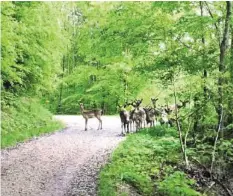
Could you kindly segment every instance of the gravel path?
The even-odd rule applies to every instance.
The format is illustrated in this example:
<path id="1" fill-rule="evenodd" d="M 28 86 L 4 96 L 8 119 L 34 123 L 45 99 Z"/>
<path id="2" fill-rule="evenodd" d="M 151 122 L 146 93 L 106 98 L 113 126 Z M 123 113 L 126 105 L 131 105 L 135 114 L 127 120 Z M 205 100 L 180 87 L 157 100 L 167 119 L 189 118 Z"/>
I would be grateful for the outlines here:
<path id="1" fill-rule="evenodd" d="M 95 119 L 89 120 L 89 130 L 84 132 L 84 119 L 80 116 L 56 116 L 56 118 L 66 122 L 67 128 L 62 131 L 50 135 L 44 136 L 25 143 L 21 144 L 15 148 L 3 150 L 1 152 L 1 196 L 8 196 L 59 196 L 63 195 L 68 196 L 81 196 L 96 195 L 97 184 L 96 183 L 98 173 L 101 166 L 105 164 L 111 152 L 124 138 L 120 136 L 120 119 L 116 116 L 103 116 L 103 130 L 96 130 L 99 122 Z"/>

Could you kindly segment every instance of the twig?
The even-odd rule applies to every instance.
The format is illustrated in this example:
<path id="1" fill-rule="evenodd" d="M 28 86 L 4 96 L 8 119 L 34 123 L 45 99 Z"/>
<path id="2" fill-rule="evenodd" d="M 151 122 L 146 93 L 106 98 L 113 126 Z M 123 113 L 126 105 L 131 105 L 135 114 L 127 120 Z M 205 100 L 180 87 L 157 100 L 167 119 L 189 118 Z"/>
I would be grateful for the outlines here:
<path id="1" fill-rule="evenodd" d="M 217 183 L 227 192 L 228 196 L 233 196 L 233 193 L 222 183 L 218 180 L 216 176 L 212 174 L 212 180 Z M 189 157 L 192 158 L 190 159 L 194 161 L 207 172 L 207 173 L 211 175 L 211 174 L 209 170 L 206 166 L 201 163 L 199 163 L 201 162 L 193 157 Z"/>
<path id="2" fill-rule="evenodd" d="M 233 196 L 233 193 L 230 191 L 232 190 L 230 190 L 216 178 L 213 178 L 214 181 L 218 183 L 218 184 L 222 186 L 222 188 L 226 191 L 229 196 Z"/>
<path id="3" fill-rule="evenodd" d="M 208 188 L 204 191 L 204 194 L 208 192 L 215 184 L 215 181 L 211 183 L 210 186 L 206 187 Z"/>
<path id="4" fill-rule="evenodd" d="M 215 153 L 218 139 L 219 135 L 219 133 L 221 130 L 222 121 L 223 113 L 223 107 L 221 104 L 221 116 L 219 122 L 217 133 L 216 137 L 215 138 L 214 148 L 212 154 L 212 159 L 210 172 L 212 175 L 213 169 L 213 168 L 215 160 Z"/>
<path id="5" fill-rule="evenodd" d="M 219 28 L 215 22 L 214 25 L 216 29 L 217 34 L 219 41 L 219 47 L 221 45 L 220 42 L 220 32 Z M 208 12 L 212 19 L 214 19 L 214 17 L 207 3 L 207 2 L 204 1 L 205 4 Z"/>

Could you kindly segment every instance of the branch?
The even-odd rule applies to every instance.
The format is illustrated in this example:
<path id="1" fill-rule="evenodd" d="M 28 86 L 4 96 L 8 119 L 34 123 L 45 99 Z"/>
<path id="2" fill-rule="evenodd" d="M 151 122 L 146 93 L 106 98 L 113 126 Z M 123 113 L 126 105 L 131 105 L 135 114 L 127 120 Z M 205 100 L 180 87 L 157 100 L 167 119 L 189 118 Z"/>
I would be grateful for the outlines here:
<path id="1" fill-rule="evenodd" d="M 206 8 L 208 12 L 212 19 L 214 19 L 214 17 L 206 1 L 204 1 L 204 2 L 206 6 Z M 219 47 L 220 45 L 220 32 L 219 28 L 215 22 L 214 25 L 216 29 L 217 35 L 219 39 Z"/>
<path id="2" fill-rule="evenodd" d="M 233 196 L 233 193 L 222 183 L 218 180 L 216 176 L 212 175 L 212 180 L 219 184 L 227 193 L 228 196 Z M 211 174 L 208 168 L 206 168 L 206 166 L 199 162 L 200 161 L 193 157 L 189 157 L 192 158 L 190 159 L 194 161 L 201 167 L 209 174 L 211 175 Z"/>
<path id="3" fill-rule="evenodd" d="M 214 148 L 212 154 L 212 159 L 210 172 L 212 175 L 213 169 L 213 168 L 215 160 L 215 153 L 218 139 L 219 135 L 220 130 L 221 132 L 222 123 L 223 111 L 223 107 L 221 104 L 221 115 L 218 127 L 217 134 L 215 138 Z"/>
<path id="4" fill-rule="evenodd" d="M 175 112 L 175 119 L 177 127 L 179 134 L 180 142 L 182 150 L 183 156 L 185 161 L 186 169 L 190 170 L 188 169 L 190 169 L 188 159 L 186 152 L 186 149 L 185 144 L 186 146 L 185 142 L 187 141 L 183 141 L 183 137 L 182 132 L 180 125 L 178 114 L 178 110 L 176 107 Z M 175 84 L 173 84 L 174 86 L 174 93 L 175 105 L 177 105 L 177 101 L 176 92 Z"/>
<path id="5" fill-rule="evenodd" d="M 178 36 L 176 40 L 178 41 L 186 47 L 192 50 L 193 50 L 193 48 L 180 40 L 182 39 L 179 37 Z"/>

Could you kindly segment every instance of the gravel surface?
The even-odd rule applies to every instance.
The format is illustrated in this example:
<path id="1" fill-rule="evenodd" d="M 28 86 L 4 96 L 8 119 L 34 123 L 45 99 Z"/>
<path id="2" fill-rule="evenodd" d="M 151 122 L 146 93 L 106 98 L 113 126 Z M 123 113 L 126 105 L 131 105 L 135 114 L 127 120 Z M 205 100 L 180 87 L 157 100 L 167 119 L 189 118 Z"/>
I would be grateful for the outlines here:
<path id="1" fill-rule="evenodd" d="M 41 137 L 19 145 L 15 148 L 7 149 L 1 151 L 1 195 L 4 196 L 59 196 L 63 195 L 68 196 L 80 196 L 97 195 L 97 177 L 101 166 L 105 164 L 114 148 L 125 138 L 120 135 L 121 131 L 120 126 L 120 118 L 117 116 L 103 116 L 103 130 L 97 130 L 98 124 L 97 119 L 90 119 L 88 123 L 89 127 L 88 131 L 84 131 L 84 119 L 80 116 L 56 116 L 55 118 L 59 119 L 65 122 L 68 127 L 62 131 L 50 135 L 46 135 Z"/>

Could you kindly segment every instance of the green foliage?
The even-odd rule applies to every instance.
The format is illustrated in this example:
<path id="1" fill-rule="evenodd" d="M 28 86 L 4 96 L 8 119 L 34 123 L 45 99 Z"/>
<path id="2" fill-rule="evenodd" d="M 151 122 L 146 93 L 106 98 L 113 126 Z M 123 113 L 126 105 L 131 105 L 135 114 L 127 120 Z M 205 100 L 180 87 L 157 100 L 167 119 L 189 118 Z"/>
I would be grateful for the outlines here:
<path id="1" fill-rule="evenodd" d="M 158 183 L 158 189 L 159 195 L 168 196 L 175 196 L 179 195 L 184 196 L 195 196 L 202 195 L 191 188 L 192 185 L 195 184 L 195 181 L 191 179 L 188 179 L 186 175 L 182 172 L 177 171 L 172 174 L 173 175 L 168 176 L 162 181 Z"/>
<path id="2" fill-rule="evenodd" d="M 69 46 L 71 35 L 67 29 L 71 26 L 68 17 L 71 11 L 71 4 L 51 2 L 1 2 L 1 64 L 2 68 L 1 73 L 1 84 L 2 92 L 1 96 L 2 116 L 2 147 L 14 145 L 19 142 L 41 134 L 42 133 L 50 132 L 62 127 L 60 123 L 53 121 L 51 113 L 44 108 L 39 104 L 40 100 L 38 98 L 42 97 L 45 93 L 51 93 L 58 85 L 58 76 L 61 72 L 61 68 L 60 64 L 64 54 Z M 32 98 L 37 96 L 37 99 Z"/>
<path id="3" fill-rule="evenodd" d="M 6 104 L 2 103 L 2 108 L 3 110 L 1 114 L 1 149 L 9 146 L 13 146 L 19 142 L 25 141 L 33 137 L 38 136 L 44 133 L 52 132 L 59 129 L 63 127 L 61 123 L 53 120 L 50 112 L 44 108 L 39 104 L 38 105 L 38 100 L 30 98 L 24 97 L 19 98 L 15 98 L 10 101 L 10 104 Z"/>
<path id="4" fill-rule="evenodd" d="M 157 107 L 174 104 L 174 91 L 179 105 L 181 99 L 190 101 L 187 107 L 179 110 L 179 119 L 183 136 L 182 140 L 187 139 L 187 155 L 196 157 L 202 163 L 209 167 L 212 159 L 214 142 L 219 121 L 219 106 L 223 105 L 223 119 L 220 139 L 217 143 L 216 154 L 216 163 L 229 167 L 232 160 L 232 125 L 233 53 L 233 21 L 231 16 L 229 37 L 230 49 L 225 51 L 224 69 L 220 72 L 219 53 L 225 24 L 226 8 L 226 2 L 1 2 L 1 55 L 2 75 L 1 79 L 2 95 L 2 116 L 3 136 L 14 142 L 30 136 L 24 136 L 24 130 L 35 132 L 43 126 L 48 127 L 51 121 L 50 116 L 44 109 L 34 111 L 28 103 L 24 104 L 21 97 L 25 97 L 29 100 L 35 100 L 29 97 L 37 97 L 42 105 L 54 113 L 77 114 L 79 110 L 79 102 L 83 102 L 87 108 L 99 107 L 103 109 L 105 114 L 113 114 L 117 112 L 116 106 L 127 101 L 131 101 L 137 98 L 143 98 L 143 106 L 151 105 L 150 97 L 159 98 Z M 107 179 L 116 186 L 126 182 L 144 194 L 150 194 L 155 189 L 147 168 L 153 167 L 155 173 L 161 169 L 158 165 L 169 159 L 170 164 L 176 164 L 180 157 L 176 131 L 160 127 L 146 130 L 127 140 L 138 151 L 132 161 L 127 155 L 131 150 L 125 154 L 127 164 L 121 163 L 120 159 L 115 161 L 128 169 L 121 171 L 116 165 L 114 179 L 102 178 L 103 181 Z M 106 182 L 100 185 L 106 187 L 107 195 L 112 195 L 117 188 Z M 170 181 L 181 179 L 178 174 L 174 174 Z M 36 113 L 42 113 L 45 118 L 39 117 L 31 118 Z M 32 101 L 36 108 L 41 108 L 36 101 Z M 172 167 L 165 167 L 172 175 Z M 42 125 L 36 126 L 38 120 Z M 156 162 L 152 156 L 158 157 Z M 132 149 L 126 145 L 125 149 Z M 142 163 L 138 156 L 142 156 Z M 149 165 L 142 165 L 148 161 Z M 134 167 L 135 160 L 138 166 Z M 122 175 L 116 176 L 119 171 Z M 127 152 L 124 148 L 120 151 Z M 113 157 L 121 157 L 117 154 Z"/>
<path id="5" fill-rule="evenodd" d="M 2 23 L 1 28 L 2 32 L 1 43 L 1 48 L 2 80 L 1 84 L 4 90 L 17 91 L 17 93 L 24 93 L 25 91 L 39 94 L 50 91 L 56 86 L 57 79 L 56 74 L 58 74 L 61 68 L 60 64 L 63 54 L 68 49 L 64 45 L 69 45 L 69 36 L 63 27 L 61 23 L 65 23 L 68 22 L 66 18 L 67 13 L 65 10 L 63 15 L 59 14 L 62 6 L 61 4 L 46 2 L 2 2 L 1 7 Z"/>
<path id="6" fill-rule="evenodd" d="M 104 167 L 100 174 L 99 187 L 98 195 L 116 195 L 123 194 L 121 191 L 121 186 L 126 183 L 142 195 L 153 195 L 157 190 L 154 189 L 155 185 L 154 178 L 157 182 L 161 181 L 161 188 L 162 186 L 163 176 L 162 171 L 169 173 L 173 173 L 175 169 L 171 166 L 178 163 L 181 157 L 179 151 L 180 145 L 178 139 L 176 138 L 177 134 L 175 130 L 162 127 L 154 127 L 154 128 L 142 130 L 141 132 L 128 136 L 114 152 L 110 163 Z M 188 186 L 191 181 L 187 179 L 183 176 L 183 183 L 181 187 L 185 194 L 192 189 L 188 187 Z"/>

